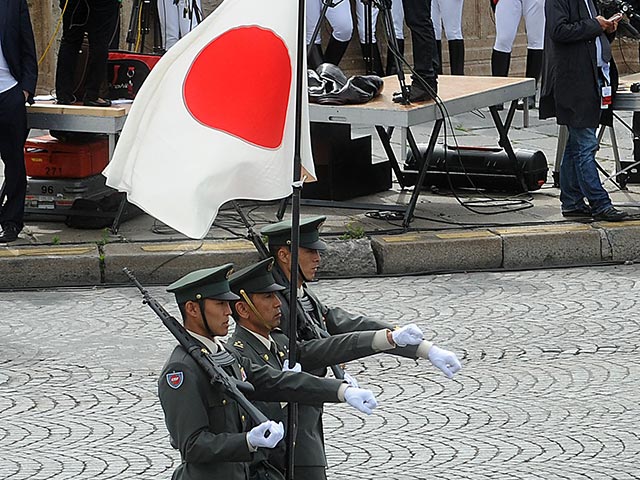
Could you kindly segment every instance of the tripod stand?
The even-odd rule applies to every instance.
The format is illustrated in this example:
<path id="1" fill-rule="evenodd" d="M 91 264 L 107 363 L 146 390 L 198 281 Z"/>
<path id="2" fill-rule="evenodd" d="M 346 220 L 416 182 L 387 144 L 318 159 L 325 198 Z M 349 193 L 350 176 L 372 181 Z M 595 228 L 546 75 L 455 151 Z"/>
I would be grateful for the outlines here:
<path id="1" fill-rule="evenodd" d="M 400 51 L 395 33 L 392 9 L 392 0 L 362 0 L 364 5 L 365 37 L 365 53 L 364 58 L 367 75 L 373 72 L 373 59 L 372 48 L 373 42 L 372 7 L 377 7 L 381 16 L 387 40 L 388 52 L 393 55 L 396 73 L 401 90 L 402 104 L 409 104 L 408 96 L 409 94 L 409 89 L 406 84 L 403 66 L 405 62 L 403 54 Z"/>
<path id="2" fill-rule="evenodd" d="M 157 0 L 133 0 L 130 19 L 126 39 L 126 41 L 129 51 L 134 51 L 139 53 L 143 53 L 146 35 L 150 33 L 152 27 L 154 36 L 153 53 L 164 53 L 164 48 L 162 44 L 161 31 L 157 6 Z"/>

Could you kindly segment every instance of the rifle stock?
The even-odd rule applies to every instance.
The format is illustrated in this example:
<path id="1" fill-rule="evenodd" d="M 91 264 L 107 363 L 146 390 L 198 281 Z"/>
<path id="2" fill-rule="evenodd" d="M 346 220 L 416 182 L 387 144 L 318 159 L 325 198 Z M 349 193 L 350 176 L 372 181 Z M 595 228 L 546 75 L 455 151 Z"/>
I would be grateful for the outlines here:
<path id="1" fill-rule="evenodd" d="M 242 391 L 250 393 L 255 390 L 251 383 L 240 381 L 228 375 L 221 366 L 214 361 L 210 352 L 189 334 L 187 330 L 170 314 L 163 307 L 158 301 L 153 298 L 128 269 L 124 267 L 123 271 L 142 294 L 144 303 L 148 305 L 162 321 L 165 326 L 182 346 L 210 378 L 211 382 L 220 384 L 227 394 L 235 400 L 249 415 L 258 425 L 268 420 L 266 416 L 245 397 Z"/>

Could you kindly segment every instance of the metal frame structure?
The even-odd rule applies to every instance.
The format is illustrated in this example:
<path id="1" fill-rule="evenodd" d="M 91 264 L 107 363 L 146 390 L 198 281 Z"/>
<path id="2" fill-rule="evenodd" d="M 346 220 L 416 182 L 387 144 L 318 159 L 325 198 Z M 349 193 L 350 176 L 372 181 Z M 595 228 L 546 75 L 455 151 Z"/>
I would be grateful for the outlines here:
<path id="1" fill-rule="evenodd" d="M 405 129 L 409 146 L 416 159 L 421 156 L 410 128 L 434 121 L 426 155 L 430 158 L 446 118 L 443 114 L 450 116 L 488 107 L 499 136 L 498 144 L 504 149 L 514 165 L 514 176 L 518 176 L 516 159 L 508 135 L 516 110 L 517 100 L 535 94 L 535 83 L 533 79 L 489 77 L 453 76 L 439 76 L 442 100 L 441 107 L 432 101 L 406 105 L 394 104 L 391 98 L 391 93 L 399 88 L 396 76 L 385 77 L 384 98 L 360 105 L 329 106 L 325 105 L 310 105 L 309 117 L 312 122 L 349 124 L 361 126 L 373 126 L 376 130 L 400 187 L 404 189 L 407 185 L 405 175 L 402 170 L 391 145 L 390 139 L 393 129 L 399 127 Z M 420 186 L 424 180 L 429 162 L 425 161 L 419 175 L 418 180 L 407 205 L 369 204 L 315 200 L 303 200 L 304 204 L 359 209 L 373 209 L 404 212 L 403 228 L 408 228 L 420 194 Z M 512 102 L 503 121 L 495 106 L 505 102 Z M 476 86 L 472 93 L 464 93 L 463 89 L 454 88 L 457 84 Z M 448 84 L 454 87 L 450 90 L 461 93 L 447 95 L 442 87 Z M 286 203 L 280 208 L 283 215 Z"/>

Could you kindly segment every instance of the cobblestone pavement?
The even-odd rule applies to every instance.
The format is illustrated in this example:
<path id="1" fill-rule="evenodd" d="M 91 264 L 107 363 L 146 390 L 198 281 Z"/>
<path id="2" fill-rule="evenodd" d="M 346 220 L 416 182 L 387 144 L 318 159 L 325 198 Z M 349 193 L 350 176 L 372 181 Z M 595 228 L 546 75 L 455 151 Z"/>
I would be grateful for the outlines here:
<path id="1" fill-rule="evenodd" d="M 400 324 L 416 321 L 440 345 L 457 351 L 465 366 L 455 380 L 448 380 L 427 363 L 381 355 L 350 364 L 349 370 L 377 394 L 381 407 L 369 418 L 343 405 L 328 405 L 325 416 L 331 479 L 619 479 L 639 478 L 640 444 L 638 433 L 640 376 L 638 302 L 635 295 L 640 278 L 640 268 L 633 266 L 582 269 L 324 281 L 315 290 L 329 302 L 354 311 L 366 305 L 370 313 Z M 0 476 L 4 479 L 91 479 L 168 478 L 179 457 L 169 446 L 156 391 L 156 378 L 173 344 L 172 338 L 132 287 L 111 289 L 9 292 L 0 292 Z M 150 290 L 174 312 L 171 297 L 158 287 Z"/>

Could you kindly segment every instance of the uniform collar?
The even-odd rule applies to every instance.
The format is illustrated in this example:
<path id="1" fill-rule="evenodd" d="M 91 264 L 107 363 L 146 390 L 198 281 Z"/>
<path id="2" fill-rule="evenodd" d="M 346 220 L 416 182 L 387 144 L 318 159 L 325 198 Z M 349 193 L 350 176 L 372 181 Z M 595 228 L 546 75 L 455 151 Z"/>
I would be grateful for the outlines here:
<path id="1" fill-rule="evenodd" d="M 214 354 L 220 351 L 224 350 L 224 344 L 216 338 L 212 339 L 203 336 L 195 333 L 191 331 L 188 331 L 190 335 L 194 337 L 197 340 L 204 344 L 210 351 L 210 352 Z"/>
<path id="2" fill-rule="evenodd" d="M 239 326 L 251 334 L 255 337 L 268 349 L 270 349 L 272 343 L 275 343 L 270 335 L 266 338 L 250 330 L 243 326 Z"/>

